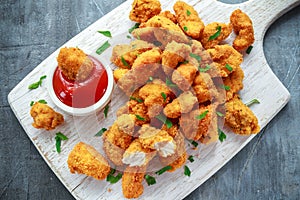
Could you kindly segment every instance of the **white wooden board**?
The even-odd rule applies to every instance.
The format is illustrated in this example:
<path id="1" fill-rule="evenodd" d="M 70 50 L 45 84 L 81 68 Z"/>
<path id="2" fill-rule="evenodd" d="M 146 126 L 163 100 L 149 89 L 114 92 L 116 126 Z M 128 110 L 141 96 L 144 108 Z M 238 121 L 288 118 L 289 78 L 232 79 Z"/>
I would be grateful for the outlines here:
<path id="1" fill-rule="evenodd" d="M 70 173 L 67 166 L 67 155 L 77 142 L 83 141 L 95 146 L 97 150 L 101 150 L 101 138 L 91 137 L 103 127 L 109 127 L 115 119 L 115 111 L 124 103 L 118 99 L 118 94 L 115 90 L 109 113 L 109 118 L 104 120 L 102 111 L 89 117 L 75 117 L 65 114 L 54 105 L 49 96 L 45 84 L 40 88 L 31 91 L 27 90 L 28 85 L 38 80 L 40 76 L 47 74 L 48 68 L 56 66 L 57 50 L 46 59 L 21 81 L 8 95 L 8 100 L 15 114 L 25 131 L 47 163 L 57 176 L 76 199 L 123 199 L 121 187 L 121 181 L 113 185 L 109 184 L 105 181 L 97 181 L 89 177 Z M 300 3 L 300 1 L 294 0 L 277 1 L 269 0 L 254 0 L 236 5 L 228 5 L 212 0 L 193 0 L 187 2 L 195 7 L 205 24 L 215 21 L 222 22 L 229 22 L 229 17 L 232 11 L 239 8 L 248 14 L 253 21 L 256 39 L 251 55 L 245 55 L 242 67 L 245 73 L 244 88 L 241 94 L 242 99 L 246 102 L 256 97 L 262 102 L 251 107 L 258 118 L 262 128 L 282 109 L 291 96 L 287 90 L 272 72 L 265 59 L 263 51 L 263 39 L 265 32 L 271 23 L 277 18 Z M 220 142 L 206 146 L 200 144 L 200 153 L 194 162 L 188 164 L 192 172 L 192 177 L 184 176 L 182 168 L 173 173 L 165 173 L 157 178 L 157 184 L 148 187 L 145 183 L 145 190 L 140 199 L 182 199 L 199 186 L 216 172 L 244 147 L 255 136 L 243 137 L 227 132 L 227 138 L 225 142 Z M 96 32 L 99 30 L 109 30 L 115 35 L 126 32 L 134 23 L 129 20 L 128 16 L 132 1 L 127 1 L 63 45 L 64 46 L 77 46 L 89 54 L 95 55 L 96 49 L 108 39 Z M 44 99 L 56 110 L 64 114 L 66 123 L 55 130 L 49 132 L 35 129 L 31 125 L 33 121 L 29 114 L 31 100 Z M 55 150 L 55 134 L 59 130 L 69 137 L 68 141 L 62 143 L 62 151 L 59 155 Z M 175 1 L 162 1 L 163 8 L 171 10 Z M 111 49 L 98 59 L 109 61 Z"/>

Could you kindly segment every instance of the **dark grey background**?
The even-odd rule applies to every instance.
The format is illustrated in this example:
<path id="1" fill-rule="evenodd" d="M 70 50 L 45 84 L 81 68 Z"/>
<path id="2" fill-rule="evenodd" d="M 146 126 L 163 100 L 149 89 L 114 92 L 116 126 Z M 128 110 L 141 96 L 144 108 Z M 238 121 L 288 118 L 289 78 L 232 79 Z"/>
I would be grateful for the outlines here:
<path id="1" fill-rule="evenodd" d="M 53 199 L 64 200 L 73 198 L 49 168 L 30 141 L 9 107 L 7 97 L 9 91 L 42 61 L 58 48 L 89 25 L 123 2 L 125 0 L 88 0 L 84 1 L 60 0 L 30 1 L 22 0 L 1 0 L 0 7 L 0 64 L 1 69 L 0 78 L 1 83 L 0 92 L 0 127 L 1 132 L 0 141 L 0 199 Z M 300 7 L 298 6 L 283 16 L 270 27 L 266 35 L 264 43 L 265 54 L 268 62 L 274 72 L 289 90 L 292 97 L 288 104 L 269 124 L 260 134 L 256 137 L 222 169 L 185 199 L 199 199 L 300 199 L 300 76 Z M 243 0 L 237 1 L 223 0 L 223 2 L 240 2 Z"/>

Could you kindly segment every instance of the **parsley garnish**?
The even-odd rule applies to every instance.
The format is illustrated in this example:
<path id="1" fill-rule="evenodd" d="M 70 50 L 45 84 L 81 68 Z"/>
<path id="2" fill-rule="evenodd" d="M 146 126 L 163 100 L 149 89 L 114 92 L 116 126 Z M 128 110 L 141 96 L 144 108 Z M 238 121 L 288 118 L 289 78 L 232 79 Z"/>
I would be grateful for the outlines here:
<path id="1" fill-rule="evenodd" d="M 201 57 L 200 56 L 196 54 L 190 53 L 189 55 L 193 58 L 195 58 L 199 63 L 201 61 Z"/>
<path id="2" fill-rule="evenodd" d="M 196 141 L 192 140 L 187 140 L 195 147 L 199 146 L 198 145 L 198 143 Z"/>
<path id="3" fill-rule="evenodd" d="M 186 12 L 187 16 L 190 16 L 191 14 L 191 13 L 188 9 Z"/>
<path id="4" fill-rule="evenodd" d="M 132 39 L 130 35 L 125 36 L 129 39 Z"/>
<path id="5" fill-rule="evenodd" d="M 107 131 L 107 129 L 106 128 L 102 128 L 97 134 L 94 135 L 97 136 L 102 136 L 105 131 Z"/>
<path id="6" fill-rule="evenodd" d="M 142 116 L 135 114 L 137 115 L 135 115 L 138 120 L 145 121 L 145 118 L 141 117 Z"/>
<path id="7" fill-rule="evenodd" d="M 222 130 L 218 128 L 219 141 L 220 140 L 222 143 L 226 138 L 227 136 L 226 135 Z"/>
<path id="8" fill-rule="evenodd" d="M 211 67 L 210 65 L 206 65 L 206 66 L 207 67 L 203 68 L 198 67 L 198 69 L 199 71 L 204 73 L 204 72 L 208 71 Z"/>
<path id="9" fill-rule="evenodd" d="M 172 167 L 168 165 L 168 166 L 165 167 L 161 169 L 154 173 L 160 175 L 167 171 L 172 169 Z"/>
<path id="10" fill-rule="evenodd" d="M 224 90 L 229 91 L 230 90 L 230 86 L 224 85 L 219 86 L 223 89 L 226 89 Z"/>
<path id="11" fill-rule="evenodd" d="M 184 31 L 188 31 L 188 27 L 185 26 L 183 27 Z"/>
<path id="12" fill-rule="evenodd" d="M 148 80 L 150 82 L 154 81 L 153 80 L 153 77 L 151 75 Z"/>
<path id="13" fill-rule="evenodd" d="M 190 170 L 185 164 L 184 169 L 184 175 L 189 176 L 190 178 L 191 172 Z"/>
<path id="14" fill-rule="evenodd" d="M 177 87 L 177 85 L 172 82 L 169 78 L 166 78 L 166 85 L 169 87 Z"/>
<path id="15" fill-rule="evenodd" d="M 41 87 L 42 81 L 42 80 L 46 78 L 46 75 L 42 76 L 41 76 L 38 82 L 33 83 L 28 86 L 28 89 L 32 90 L 33 89 L 37 89 L 40 85 Z"/>
<path id="16" fill-rule="evenodd" d="M 111 170 L 107 177 L 106 176 L 106 181 L 111 183 L 112 184 L 117 183 L 122 177 L 122 173 L 118 173 L 118 175 L 116 176 L 112 175 L 114 174 L 116 170 L 115 169 L 111 169 Z"/>
<path id="17" fill-rule="evenodd" d="M 43 99 L 42 99 L 37 102 L 44 104 L 48 104 L 46 103 L 48 102 Z"/>
<path id="18" fill-rule="evenodd" d="M 190 162 L 194 162 L 194 158 L 191 154 L 188 158 L 188 159 Z"/>
<path id="19" fill-rule="evenodd" d="M 61 151 L 61 141 L 66 140 L 69 138 L 60 132 L 59 132 L 55 134 L 57 135 L 55 137 L 56 143 L 56 149 L 59 154 Z"/>
<path id="20" fill-rule="evenodd" d="M 140 24 L 141 23 L 137 23 L 127 31 L 129 31 L 129 33 L 132 33 L 133 31 L 134 30 L 138 28 L 139 28 Z"/>
<path id="21" fill-rule="evenodd" d="M 121 61 L 123 64 L 125 66 L 129 68 L 130 68 L 130 66 L 124 58 L 125 57 L 121 56 Z"/>
<path id="22" fill-rule="evenodd" d="M 162 98 L 163 96 L 164 102 L 166 102 L 167 95 L 163 92 L 161 94 Z"/>
<path id="23" fill-rule="evenodd" d="M 30 106 L 33 106 L 34 105 L 34 101 L 31 101 L 30 104 Z"/>
<path id="24" fill-rule="evenodd" d="M 209 37 L 208 41 L 216 39 L 220 34 L 221 32 L 221 26 L 217 26 L 216 31 L 217 29 L 217 32 L 213 34 L 213 35 Z"/>
<path id="25" fill-rule="evenodd" d="M 109 105 L 106 105 L 104 109 L 104 115 L 106 119 L 107 117 L 108 112 L 109 108 Z"/>
<path id="26" fill-rule="evenodd" d="M 134 96 L 130 96 L 130 100 L 134 100 L 140 103 L 144 102 L 143 101 L 142 99 L 133 97 Z"/>
<path id="27" fill-rule="evenodd" d="M 160 114 L 161 115 L 158 115 L 154 118 L 156 118 L 165 124 L 166 124 L 166 125 L 168 129 L 172 127 L 173 125 L 171 121 L 165 116 Z"/>
<path id="28" fill-rule="evenodd" d="M 156 182 L 155 178 L 149 175 L 145 175 L 144 178 L 146 181 L 148 185 L 148 186 L 156 184 Z"/>
<path id="29" fill-rule="evenodd" d="M 245 104 L 245 105 L 249 107 L 250 106 L 253 104 L 257 103 L 258 104 L 261 102 L 257 99 L 254 99 L 249 102 Z"/>
<path id="30" fill-rule="evenodd" d="M 199 115 L 195 117 L 197 118 L 195 119 L 201 120 L 205 118 L 205 117 L 209 111 L 207 110 L 205 111 Z"/>
<path id="31" fill-rule="evenodd" d="M 233 68 L 228 64 L 225 65 L 225 66 L 228 70 L 228 71 L 232 72 Z"/>
<path id="32" fill-rule="evenodd" d="M 99 47 L 96 51 L 96 52 L 99 56 L 101 54 L 107 49 L 111 46 L 109 42 L 107 41 Z"/>
<path id="33" fill-rule="evenodd" d="M 251 50 L 252 52 L 253 46 L 249 46 L 246 51 L 247 54 L 250 54 Z"/>
<path id="34" fill-rule="evenodd" d="M 110 37 L 111 39 L 112 36 L 110 31 L 99 31 L 97 32 L 107 37 Z"/>
<path id="35" fill-rule="evenodd" d="M 217 111 L 216 113 L 219 117 L 223 117 L 225 115 L 222 113 Z"/>

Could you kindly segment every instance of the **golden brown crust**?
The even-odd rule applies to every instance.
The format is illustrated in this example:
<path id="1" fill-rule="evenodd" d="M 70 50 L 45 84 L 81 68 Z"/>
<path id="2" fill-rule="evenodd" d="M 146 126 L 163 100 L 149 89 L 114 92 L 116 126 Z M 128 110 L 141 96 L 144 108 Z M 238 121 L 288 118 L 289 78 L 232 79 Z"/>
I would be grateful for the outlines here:
<path id="1" fill-rule="evenodd" d="M 163 28 L 170 31 L 178 32 L 183 34 L 183 32 L 179 26 L 174 23 L 174 22 L 167 18 L 162 16 L 154 16 L 145 23 L 142 23 L 140 26 L 140 28 L 150 27 Z"/>
<path id="2" fill-rule="evenodd" d="M 130 11 L 129 18 L 133 21 L 140 23 L 148 21 L 150 18 L 154 16 L 159 14 L 161 11 L 161 5 L 159 1 L 160 0 L 134 0 L 132 4 L 132 10 Z"/>
<path id="3" fill-rule="evenodd" d="M 125 198 L 137 198 L 143 193 L 144 189 L 142 182 L 144 178 L 146 169 L 145 167 L 127 167 L 124 172 L 123 176 L 122 177 L 122 188 L 123 194 Z"/>
<path id="4" fill-rule="evenodd" d="M 241 67 L 239 67 L 241 66 L 237 67 L 235 71 L 231 73 L 228 77 L 224 78 L 223 77 L 223 81 L 224 85 L 228 86 L 231 88 L 228 90 L 226 90 L 226 99 L 227 101 L 233 98 L 233 96 L 239 92 L 239 91 L 243 89 L 243 85 L 244 73 Z"/>
<path id="5" fill-rule="evenodd" d="M 189 63 L 185 63 L 187 64 L 182 64 L 176 69 L 174 71 L 172 75 L 172 82 L 176 84 L 179 88 L 180 89 L 184 91 L 188 91 L 192 85 L 194 79 L 198 70 L 195 66 Z"/>
<path id="6" fill-rule="evenodd" d="M 130 69 L 126 69 L 118 68 L 119 69 L 115 69 L 113 72 L 113 74 L 115 82 L 118 82 L 121 78 L 125 76 L 125 75 L 129 70 Z"/>
<path id="7" fill-rule="evenodd" d="M 161 12 L 158 16 L 161 16 L 167 18 L 173 22 L 175 24 L 177 24 L 177 20 L 176 16 L 169 11 L 168 10 L 166 11 Z"/>

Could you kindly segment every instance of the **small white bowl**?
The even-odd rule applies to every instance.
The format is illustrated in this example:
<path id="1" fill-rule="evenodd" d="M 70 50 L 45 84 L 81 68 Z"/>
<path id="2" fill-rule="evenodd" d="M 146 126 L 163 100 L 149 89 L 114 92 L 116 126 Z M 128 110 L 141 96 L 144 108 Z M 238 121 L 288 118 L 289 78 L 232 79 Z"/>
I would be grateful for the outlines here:
<path id="1" fill-rule="evenodd" d="M 102 63 L 107 73 L 108 78 L 108 82 L 107 89 L 104 94 L 100 99 L 99 101 L 92 105 L 84 108 L 75 108 L 67 105 L 60 101 L 58 97 L 56 95 L 54 91 L 53 84 L 53 76 L 57 66 L 51 68 L 48 73 L 47 78 L 47 87 L 50 97 L 55 104 L 61 109 L 67 113 L 76 116 L 86 116 L 94 113 L 104 108 L 106 105 L 110 100 L 114 85 L 114 81 L 112 69 L 109 66 Z"/>

